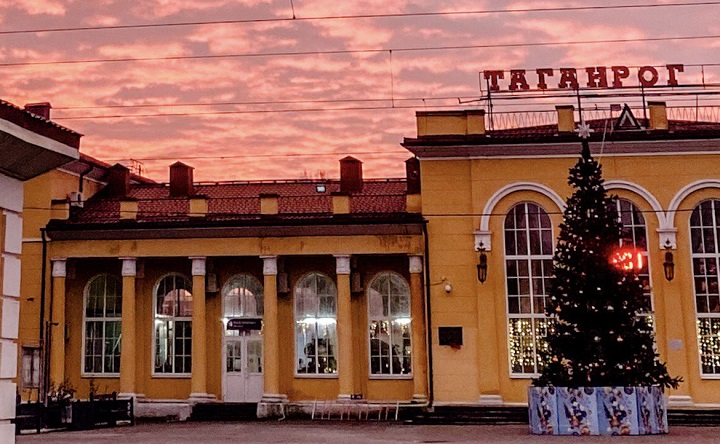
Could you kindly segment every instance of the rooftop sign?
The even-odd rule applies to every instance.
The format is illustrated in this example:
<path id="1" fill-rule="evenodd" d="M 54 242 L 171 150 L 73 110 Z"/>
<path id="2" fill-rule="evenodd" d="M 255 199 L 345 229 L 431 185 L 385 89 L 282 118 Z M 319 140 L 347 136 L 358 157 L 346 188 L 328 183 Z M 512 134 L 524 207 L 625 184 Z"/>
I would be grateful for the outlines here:
<path id="1" fill-rule="evenodd" d="M 515 69 L 508 72 L 499 70 L 487 70 L 483 72 L 490 91 L 527 91 L 531 89 L 544 90 L 553 89 L 606 88 L 617 88 L 641 86 L 647 88 L 657 86 L 679 86 L 678 79 L 678 73 L 684 72 L 684 64 L 670 64 L 660 69 L 653 66 L 632 67 L 624 66 L 599 66 L 580 69 L 572 68 L 541 68 L 529 72 L 524 69 Z"/>

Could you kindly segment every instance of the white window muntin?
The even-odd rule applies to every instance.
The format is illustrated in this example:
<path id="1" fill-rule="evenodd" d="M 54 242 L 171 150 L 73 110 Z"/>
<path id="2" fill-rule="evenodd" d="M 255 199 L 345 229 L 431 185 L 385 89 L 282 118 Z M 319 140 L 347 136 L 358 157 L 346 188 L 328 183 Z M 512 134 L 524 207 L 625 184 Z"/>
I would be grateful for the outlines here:
<path id="1" fill-rule="evenodd" d="M 264 291 L 263 286 L 256 277 L 248 273 L 241 273 L 231 277 L 222 288 L 223 319 L 223 326 L 226 336 L 239 336 L 241 332 L 238 330 L 227 330 L 227 323 L 230 319 L 239 318 L 262 319 L 264 314 Z"/>
<path id="2" fill-rule="evenodd" d="M 337 292 L 335 283 L 327 275 L 317 272 L 311 272 L 299 279 L 294 288 L 295 350 L 295 377 L 337 377 L 337 347 Z M 303 290 L 312 288 L 312 294 L 302 294 Z M 305 366 L 306 370 L 301 372 L 301 366 Z M 322 283 L 322 291 L 319 291 L 320 283 Z M 302 343 L 303 353 L 299 352 Z"/>
<path id="3" fill-rule="evenodd" d="M 193 308 L 192 291 L 192 281 L 182 274 L 178 273 L 169 273 L 160 277 L 153 288 L 153 330 L 152 337 L 153 341 L 152 366 L 152 377 L 191 377 L 192 359 L 192 312 Z M 158 313 L 158 293 L 168 278 L 173 278 L 173 291 L 176 291 L 175 298 L 176 308 L 182 313 L 166 314 Z M 172 351 L 165 350 L 165 355 L 171 355 L 169 371 L 158 371 L 158 353 L 160 345 L 157 328 L 165 326 L 166 345 L 171 344 Z M 176 371 L 176 357 L 189 360 L 189 364 L 182 367 L 191 367 L 185 371 Z M 182 353 L 177 353 L 176 346 L 177 338 L 183 342 Z M 178 288 L 177 282 L 183 282 L 184 288 Z M 182 304 L 183 300 L 190 305 L 183 309 Z M 183 289 L 185 293 L 178 291 Z M 166 296 L 170 293 L 165 291 Z M 188 326 L 190 331 L 188 337 Z"/>
<path id="4" fill-rule="evenodd" d="M 412 379 L 412 363 L 411 296 L 409 286 L 405 279 L 398 273 L 388 271 L 384 271 L 375 275 L 368 286 L 367 295 L 368 321 L 368 371 L 372 379 Z M 382 347 L 378 344 L 378 353 L 373 356 L 373 328 L 375 323 L 388 323 L 387 333 L 388 337 L 388 355 L 382 355 Z M 387 279 L 387 284 L 396 284 L 401 290 L 395 297 L 404 301 L 397 300 L 397 312 L 391 309 L 392 305 L 390 300 L 393 296 L 390 291 L 386 294 L 377 291 L 375 287 L 381 279 Z M 407 350 L 401 350 L 399 354 L 392 352 L 396 333 L 393 327 L 399 328 L 402 341 L 401 347 L 406 348 L 404 342 L 408 341 Z M 380 367 L 383 365 L 384 359 L 388 359 L 390 363 L 388 373 L 380 372 L 373 372 L 373 361 L 376 357 Z M 399 356 L 400 372 L 395 372 L 394 359 Z M 405 359 L 410 371 L 403 372 Z M 373 305 L 380 297 L 380 306 Z M 377 295 L 370 292 L 374 291 Z"/>
<path id="5" fill-rule="evenodd" d="M 503 251 L 505 255 L 505 301 L 508 337 L 508 359 L 509 371 L 511 378 L 530 378 L 538 376 L 537 363 L 538 330 L 547 330 L 550 319 L 545 315 L 544 310 L 540 312 L 536 309 L 536 302 L 539 297 L 544 302 L 547 293 L 546 289 L 551 274 L 554 249 L 554 240 L 552 223 L 546 211 L 539 205 L 533 202 L 522 202 L 513 206 L 508 212 L 503 221 Z M 522 321 L 526 319 L 530 320 L 530 336 L 532 343 L 532 359 L 534 372 L 516 372 L 513 368 L 513 349 L 511 333 L 513 329 L 514 320 Z M 518 265 L 524 262 L 527 267 L 528 274 L 521 276 L 519 268 L 514 277 L 517 281 L 518 295 L 510 295 L 510 278 L 508 266 L 511 260 Z M 510 297 L 518 298 L 518 313 L 511 312 Z M 527 295 L 521 295 L 521 280 L 524 276 L 528 282 Z M 523 296 L 529 298 L 530 311 L 522 313 Z M 540 280 L 542 291 L 537 294 L 533 284 L 535 280 Z M 541 263 L 541 271 L 537 276 L 533 271 L 533 264 Z M 524 221 L 517 218 L 517 210 L 521 206 L 524 211 Z M 509 233 L 515 242 L 513 251 L 509 251 Z M 531 223 L 530 214 L 537 214 L 538 218 L 535 223 Z M 507 227 L 508 220 L 512 213 L 513 219 L 513 227 Z M 534 230 L 538 232 L 534 243 L 531 234 Z M 519 249 L 527 251 L 527 254 L 519 254 Z M 524 226 L 517 227 L 517 222 L 524 222 Z M 533 244 L 540 249 L 533 253 Z M 528 209 L 538 210 L 532 212 Z"/>
<path id="6" fill-rule="evenodd" d="M 644 296 L 647 301 L 647 310 L 643 311 L 640 315 L 650 315 L 653 311 L 653 305 L 651 277 L 651 266 L 649 261 L 648 246 L 647 227 L 645 219 L 642 213 L 636 205 L 631 201 L 627 199 L 617 198 L 615 203 L 618 214 L 618 220 L 623 224 L 623 233 L 629 233 L 630 235 L 622 238 L 620 242 L 621 247 L 625 246 L 624 242 L 626 237 L 630 241 L 628 246 L 641 253 L 644 263 L 645 270 L 638 274 L 639 279 L 644 280 Z"/>
<path id="7" fill-rule="evenodd" d="M 101 274 L 93 277 L 87 283 L 83 293 L 83 314 L 81 367 L 83 376 L 92 376 L 115 377 L 119 376 L 120 367 L 122 307 L 122 282 L 119 277 L 109 274 Z M 99 353 L 87 354 L 94 350 L 88 350 L 88 324 L 93 324 L 92 334 L 96 332 L 99 336 L 93 336 L 93 343 L 100 342 L 100 348 Z M 95 290 L 102 292 L 93 296 L 93 304 L 96 312 L 88 316 L 89 300 Z M 108 298 L 113 299 L 113 311 L 108 310 Z M 93 364 L 88 369 L 88 358 L 93 359 Z M 100 359 L 99 370 L 95 365 L 95 359 Z M 110 370 L 106 370 L 106 364 L 110 358 Z M 102 288 L 93 288 L 97 284 L 102 284 Z M 96 313 L 99 307 L 101 313 Z M 102 303 L 101 308 L 96 305 Z M 110 326 L 112 331 L 107 331 Z M 112 347 L 108 351 L 108 345 Z M 117 349 L 117 353 L 112 352 Z"/>

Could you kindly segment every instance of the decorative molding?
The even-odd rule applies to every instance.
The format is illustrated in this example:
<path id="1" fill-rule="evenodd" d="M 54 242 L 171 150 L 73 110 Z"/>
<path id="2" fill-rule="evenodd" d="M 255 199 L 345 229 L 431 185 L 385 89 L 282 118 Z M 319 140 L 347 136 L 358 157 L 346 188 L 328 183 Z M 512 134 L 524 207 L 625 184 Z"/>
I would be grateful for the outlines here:
<path id="1" fill-rule="evenodd" d="M 609 180 L 604 183 L 606 190 L 611 190 L 620 189 L 630 191 L 644 199 L 651 207 L 658 217 L 659 225 L 662 229 L 668 228 L 666 214 L 657 198 L 645 188 L 635 183 L 623 180 Z"/>
<path id="2" fill-rule="evenodd" d="M 191 271 L 192 276 L 206 276 L 206 257 L 190 257 L 192 262 Z"/>
<path id="3" fill-rule="evenodd" d="M 351 267 L 350 263 L 351 255 L 335 255 L 336 261 L 336 274 L 341 275 L 349 275 L 351 272 Z"/>
<path id="4" fill-rule="evenodd" d="M 531 182 L 516 182 L 507 185 L 496 191 L 488 200 L 482 212 L 480 223 L 479 233 L 489 233 L 490 216 L 498 203 L 507 196 L 513 193 L 523 191 L 532 191 L 544 195 L 554 202 L 560 211 L 564 211 L 565 207 L 565 202 L 553 189 L 545 185 Z M 490 245 L 487 241 L 486 251 L 490 251 Z"/>
<path id="5" fill-rule="evenodd" d="M 475 251 L 480 251 L 483 249 L 486 251 L 491 251 L 491 240 L 492 236 L 490 231 L 482 231 L 478 230 L 473 233 L 475 237 Z"/>
<path id="6" fill-rule="evenodd" d="M 278 265 L 277 256 L 259 256 L 263 261 L 263 274 L 267 276 L 272 275 L 278 275 Z"/>
<path id="7" fill-rule="evenodd" d="M 695 192 L 707 188 L 713 188 L 720 189 L 720 180 L 714 179 L 704 179 L 689 184 L 684 187 L 674 196 L 669 205 L 667 215 L 667 227 L 675 227 L 675 222 L 674 220 L 676 212 L 679 208 L 680 204 L 690 195 Z"/>
<path id="8" fill-rule="evenodd" d="M 51 258 L 52 268 L 52 277 L 60 277 L 64 278 L 67 277 L 67 258 Z"/>
<path id="9" fill-rule="evenodd" d="M 504 404 L 503 400 L 501 395 L 480 395 L 478 402 L 479 405 L 488 406 L 500 406 Z"/>
<path id="10" fill-rule="evenodd" d="M 674 250 L 677 249 L 677 244 L 676 240 L 677 228 L 658 228 L 657 232 L 659 235 L 659 245 L 660 249 L 665 249 L 669 247 Z"/>
<path id="11" fill-rule="evenodd" d="M 669 395 L 667 404 L 668 408 L 685 407 L 692 407 L 695 405 L 692 400 L 691 396 L 687 395 Z"/>
<path id="12" fill-rule="evenodd" d="M 122 277 L 136 277 L 137 273 L 137 259 L 133 257 L 122 257 L 118 259 L 122 260 L 121 272 Z"/>
<path id="13" fill-rule="evenodd" d="M 423 257 L 418 255 L 409 256 L 409 272 L 412 274 L 418 274 L 423 272 Z"/>

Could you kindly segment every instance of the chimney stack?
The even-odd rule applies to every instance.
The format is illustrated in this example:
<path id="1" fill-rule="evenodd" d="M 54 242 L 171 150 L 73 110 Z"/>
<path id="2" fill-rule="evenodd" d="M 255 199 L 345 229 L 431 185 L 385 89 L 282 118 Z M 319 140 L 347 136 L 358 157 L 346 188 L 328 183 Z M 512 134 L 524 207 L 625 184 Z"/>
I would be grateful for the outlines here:
<path id="1" fill-rule="evenodd" d="M 37 103 L 29 103 L 24 106 L 25 110 L 33 114 L 46 120 L 50 120 L 50 114 L 51 104 L 48 102 L 41 102 Z"/>
<path id="2" fill-rule="evenodd" d="M 189 197 L 194 194 L 193 173 L 194 168 L 179 161 L 170 166 L 170 197 Z"/>
<path id="3" fill-rule="evenodd" d="M 118 163 L 109 168 L 107 179 L 107 187 L 110 197 L 119 198 L 125 198 L 129 194 L 130 186 L 130 170 L 126 167 Z"/>
<path id="4" fill-rule="evenodd" d="M 556 106 L 557 113 L 558 117 L 558 133 L 571 133 L 575 131 L 575 127 L 574 106 L 570 105 L 565 105 L 563 106 Z"/>
<path id="5" fill-rule="evenodd" d="M 418 158 L 414 157 L 409 159 L 405 160 L 406 166 L 407 194 L 421 194 L 420 168 L 420 163 Z"/>
<path id="6" fill-rule="evenodd" d="M 667 107 L 665 102 L 648 102 L 649 114 L 649 129 L 654 130 L 669 130 L 669 125 L 667 113 Z"/>
<path id="7" fill-rule="evenodd" d="M 340 160 L 340 193 L 357 193 L 362 191 L 363 187 L 362 162 L 354 157 L 348 156 Z"/>

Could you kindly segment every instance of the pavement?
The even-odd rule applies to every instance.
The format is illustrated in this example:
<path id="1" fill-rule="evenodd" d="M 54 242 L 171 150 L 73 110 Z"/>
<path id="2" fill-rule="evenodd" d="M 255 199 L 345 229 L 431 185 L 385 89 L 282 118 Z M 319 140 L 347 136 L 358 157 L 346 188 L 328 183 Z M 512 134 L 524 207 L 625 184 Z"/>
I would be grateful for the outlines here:
<path id="1" fill-rule="evenodd" d="M 269 421 L 265 422 L 185 422 L 140 424 L 133 427 L 120 427 L 78 432 L 55 432 L 38 435 L 23 435 L 17 437 L 17 444 L 44 443 L 79 443 L 86 444 L 129 443 L 137 444 L 188 443 L 198 444 L 205 443 L 335 443 L 343 444 L 358 443 L 453 443 L 458 442 L 473 443 L 512 444 L 516 443 L 557 444 L 584 442 L 591 443 L 630 443 L 634 444 L 651 443 L 672 443 L 715 444 L 720 443 L 720 428 L 700 427 L 671 427 L 670 435 L 626 437 L 581 437 L 533 436 L 528 434 L 527 426 L 505 426 L 405 425 L 398 423 L 319 421 Z"/>

